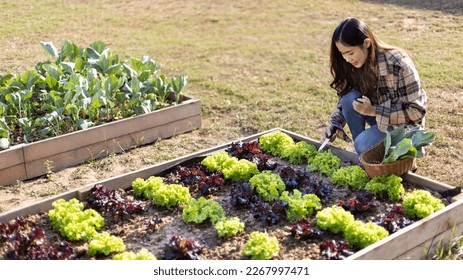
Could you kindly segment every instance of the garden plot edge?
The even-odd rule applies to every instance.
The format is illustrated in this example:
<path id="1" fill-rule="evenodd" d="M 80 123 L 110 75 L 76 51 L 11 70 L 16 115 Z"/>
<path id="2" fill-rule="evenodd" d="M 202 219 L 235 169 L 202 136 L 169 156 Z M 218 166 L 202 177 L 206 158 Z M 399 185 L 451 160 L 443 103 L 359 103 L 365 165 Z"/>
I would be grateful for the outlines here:
<path id="1" fill-rule="evenodd" d="M 7 150 L 0 151 L 0 185 L 7 185 L 14 184 L 18 181 L 31 179 L 59 170 L 113 154 L 123 152 L 137 146 L 151 143 L 160 138 L 167 138 L 201 128 L 201 100 L 192 97 L 184 96 L 181 103 L 145 114 L 120 120 L 86 129 L 28 144 L 16 145 Z"/>
<path id="2" fill-rule="evenodd" d="M 354 260 L 364 260 L 423 259 L 427 251 L 431 252 L 440 243 L 444 244 L 455 236 L 461 235 L 463 231 L 463 200 L 460 196 L 456 196 L 449 205 L 427 217 L 420 220 L 357 252 L 348 258 Z M 248 142 L 256 140 L 262 135 L 273 132 L 280 131 L 286 133 L 296 141 L 304 141 L 317 147 L 322 143 L 280 128 L 275 128 L 248 137 L 161 163 L 121 175 L 98 181 L 59 195 L 51 197 L 26 207 L 16 209 L 0 214 L 0 223 L 5 223 L 19 216 L 25 216 L 52 209 L 52 202 L 61 198 L 67 200 L 74 198 L 83 201 L 88 197 L 91 188 L 97 184 L 101 184 L 110 189 L 129 189 L 133 181 L 138 178 L 146 179 L 151 176 L 165 173 L 176 166 L 189 161 L 198 160 L 214 153 L 224 150 L 231 144 L 237 141 Z M 454 187 L 412 173 L 408 173 L 401 177 L 405 181 L 413 184 L 419 188 L 427 188 L 438 191 L 452 190 Z M 355 164 L 359 164 L 358 155 L 354 153 L 328 145 L 328 147 L 335 155 L 349 159 Z"/>

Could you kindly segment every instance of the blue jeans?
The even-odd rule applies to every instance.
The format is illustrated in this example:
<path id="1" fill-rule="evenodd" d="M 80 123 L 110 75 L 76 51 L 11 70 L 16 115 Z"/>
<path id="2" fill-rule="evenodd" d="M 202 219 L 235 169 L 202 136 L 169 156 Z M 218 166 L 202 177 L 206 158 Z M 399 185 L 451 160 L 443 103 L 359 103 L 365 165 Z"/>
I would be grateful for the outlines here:
<path id="1" fill-rule="evenodd" d="M 380 131 L 377 125 L 375 116 L 365 116 L 355 111 L 352 104 L 355 99 L 360 97 L 363 95 L 358 91 L 354 90 L 349 92 L 341 98 L 342 113 L 352 134 L 352 139 L 354 139 L 354 146 L 357 154 L 360 154 L 381 141 L 386 137 L 386 133 Z M 371 126 L 367 129 L 365 129 L 367 124 Z"/>

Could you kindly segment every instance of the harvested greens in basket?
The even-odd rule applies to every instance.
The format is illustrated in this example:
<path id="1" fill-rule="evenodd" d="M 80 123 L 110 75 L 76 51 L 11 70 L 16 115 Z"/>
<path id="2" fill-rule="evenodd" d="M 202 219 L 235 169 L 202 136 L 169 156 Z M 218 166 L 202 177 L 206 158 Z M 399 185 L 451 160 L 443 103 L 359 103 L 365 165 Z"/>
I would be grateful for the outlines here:
<path id="1" fill-rule="evenodd" d="M 397 128 L 390 132 L 388 130 L 386 133 L 386 137 L 384 141 L 385 149 L 385 153 L 383 158 L 382 163 L 391 163 L 401 159 L 408 158 L 419 158 L 423 156 L 422 147 L 429 145 L 436 139 L 436 133 L 427 131 L 418 126 L 408 130 L 407 130 L 402 126 Z"/>

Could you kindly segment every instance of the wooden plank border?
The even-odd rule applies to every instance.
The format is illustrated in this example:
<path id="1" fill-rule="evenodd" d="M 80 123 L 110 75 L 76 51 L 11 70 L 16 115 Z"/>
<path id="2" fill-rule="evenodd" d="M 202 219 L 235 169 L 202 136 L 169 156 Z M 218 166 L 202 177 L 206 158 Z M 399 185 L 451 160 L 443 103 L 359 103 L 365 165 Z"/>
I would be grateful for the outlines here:
<path id="1" fill-rule="evenodd" d="M 4 184 L 7 182 L 14 183 L 18 180 L 23 180 L 27 179 L 26 168 L 25 170 L 24 159 L 23 144 L 15 146 L 10 149 L 6 150 L 0 152 L 0 185 Z"/>
<path id="2" fill-rule="evenodd" d="M 0 185 L 6 185 L 13 184 L 19 181 L 31 179 L 44 175 L 50 171 L 55 171 L 82 163 L 86 161 L 103 157 L 110 154 L 123 152 L 136 146 L 151 143 L 160 138 L 166 138 L 198 129 L 202 127 L 201 112 L 201 100 L 185 96 L 182 103 L 146 114 L 116 121 L 79 131 L 28 144 L 22 144 L 0 152 Z M 51 170 L 47 170 L 46 162 L 50 163 Z"/>
<path id="3" fill-rule="evenodd" d="M 423 259 L 428 251 L 432 252 L 441 241 L 443 245 L 450 240 L 455 233 L 457 237 L 463 235 L 463 200 L 457 200 L 457 201 L 434 213 L 427 217 L 422 219 L 403 229 L 373 244 L 349 257 L 348 259 L 368 260 L 415 259 Z"/>
<path id="4" fill-rule="evenodd" d="M 357 252 L 347 259 L 353 260 L 422 259 L 426 250 L 433 250 L 441 242 L 445 243 L 454 235 L 463 235 L 463 199 L 459 199 L 449 205 L 427 217 Z M 84 201 L 88 197 L 90 189 L 96 184 L 102 184 L 109 189 L 115 189 L 119 188 L 126 189 L 131 187 L 131 183 L 137 178 L 146 178 L 150 176 L 157 175 L 188 161 L 198 161 L 211 154 L 224 150 L 232 143 L 238 141 L 247 142 L 256 140 L 262 135 L 273 132 L 280 131 L 284 132 L 297 141 L 305 141 L 318 147 L 321 143 L 312 139 L 291 132 L 280 128 L 276 128 L 218 146 L 184 156 L 121 175 L 105 179 L 59 195 L 37 202 L 27 207 L 12 210 L 0 214 L 0 223 L 8 222 L 18 216 L 25 216 L 50 210 L 52 202 L 60 198 L 67 200 L 74 198 Z M 404 181 L 412 183 L 419 187 L 423 187 L 439 191 L 450 190 L 454 187 L 411 173 L 403 175 Z M 333 153 L 358 164 L 358 155 L 335 147 L 329 146 Z"/>

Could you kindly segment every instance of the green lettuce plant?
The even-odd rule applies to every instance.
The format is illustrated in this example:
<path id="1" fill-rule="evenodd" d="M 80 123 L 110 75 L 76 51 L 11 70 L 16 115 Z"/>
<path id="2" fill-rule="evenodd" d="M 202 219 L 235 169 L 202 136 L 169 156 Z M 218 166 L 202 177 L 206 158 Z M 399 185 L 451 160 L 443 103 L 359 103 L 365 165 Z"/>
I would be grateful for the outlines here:
<path id="1" fill-rule="evenodd" d="M 254 231 L 250 235 L 250 240 L 245 243 L 243 250 L 243 255 L 250 256 L 252 260 L 268 260 L 272 258 L 278 254 L 279 250 L 279 243 L 276 237 L 272 236 L 265 232 Z"/>
<path id="2" fill-rule="evenodd" d="M 255 189 L 258 194 L 263 200 L 268 202 L 275 201 L 279 199 L 281 194 L 286 188 L 286 186 L 284 182 L 278 174 L 275 174 L 268 170 L 266 170 L 261 173 L 255 175 L 249 179 L 251 189 Z"/>
<path id="3" fill-rule="evenodd" d="M 233 157 L 228 153 L 225 151 L 220 151 L 215 153 L 204 158 L 201 162 L 201 164 L 205 166 L 209 171 L 213 172 L 218 170 L 222 170 L 231 165 L 236 163 L 238 160 L 237 158 Z"/>
<path id="4" fill-rule="evenodd" d="M 277 132 L 268 133 L 263 135 L 259 138 L 259 145 L 262 151 L 269 153 L 275 156 L 285 156 L 285 150 L 290 146 L 294 145 L 294 140 L 287 134 L 278 130 Z"/>
<path id="5" fill-rule="evenodd" d="M 316 222 L 318 227 L 323 230 L 327 230 L 333 233 L 339 233 L 344 232 L 347 226 L 355 220 L 354 216 L 348 211 L 337 205 L 333 205 L 333 206 L 325 208 L 320 211 L 316 214 Z"/>
<path id="6" fill-rule="evenodd" d="M 445 206 L 441 200 L 433 196 L 429 191 L 423 190 L 414 190 L 414 191 L 406 193 L 403 199 L 404 214 L 411 218 L 422 218 L 426 217 L 435 212 L 445 207 Z"/>
<path id="7" fill-rule="evenodd" d="M 390 201 L 399 201 L 402 197 L 405 192 L 402 182 L 402 178 L 396 175 L 392 174 L 390 175 L 384 175 L 375 177 L 368 182 L 365 186 L 365 189 L 373 191 L 375 195 L 381 198 L 386 199 Z"/>
<path id="8" fill-rule="evenodd" d="M 112 235 L 108 232 L 103 232 L 95 235 L 89 243 L 87 253 L 90 256 L 94 256 L 99 254 L 108 255 L 114 253 L 123 252 L 125 249 L 125 245 L 122 239 L 116 236 Z"/>
<path id="9" fill-rule="evenodd" d="M 228 237 L 233 236 L 241 232 L 243 232 L 245 225 L 238 217 L 235 217 L 231 218 L 227 218 L 229 219 L 224 218 L 217 222 L 214 226 L 217 231 L 219 237 Z"/>
<path id="10" fill-rule="evenodd" d="M 152 199 L 156 190 L 160 188 L 164 183 L 162 177 L 156 176 L 151 176 L 147 179 L 140 178 L 136 178 L 132 183 L 132 187 L 134 191 L 135 196 L 142 197 L 144 197 L 148 199 Z"/>
<path id="11" fill-rule="evenodd" d="M 145 248 L 141 248 L 137 253 L 131 252 L 125 252 L 119 253 L 114 255 L 112 259 L 115 260 L 157 260 L 157 258 L 150 252 Z"/>
<path id="12" fill-rule="evenodd" d="M 258 168 L 256 164 L 245 159 L 239 159 L 230 155 L 225 151 L 220 151 L 208 156 L 201 161 L 201 164 L 205 166 L 209 171 L 213 172 L 219 170 L 223 173 L 225 179 L 227 179 L 237 182 L 235 181 L 243 180 L 247 181 L 252 176 L 259 173 Z"/>
<path id="13" fill-rule="evenodd" d="M 370 180 L 364 169 L 357 165 L 349 166 L 342 167 L 335 171 L 331 176 L 332 182 L 341 186 L 349 188 L 355 190 L 361 190 L 365 188 L 365 186 Z"/>
<path id="14" fill-rule="evenodd" d="M 372 222 L 365 223 L 359 220 L 356 220 L 352 214 L 341 207 L 336 205 L 330 206 L 332 207 L 325 208 L 318 212 L 316 216 L 316 222 L 318 227 L 323 230 L 327 230 L 333 233 L 342 233 L 345 239 L 352 247 L 363 248 L 376 242 L 389 235 L 388 231 L 384 228 Z"/>
<path id="15" fill-rule="evenodd" d="M 329 150 L 325 151 L 319 151 L 309 162 L 307 166 L 307 171 L 312 172 L 317 171 L 325 175 L 330 176 L 337 170 L 340 168 L 341 162 L 340 158 L 335 155 L 330 151 L 332 150 Z"/>
<path id="16" fill-rule="evenodd" d="M 104 220 L 99 213 L 92 209 L 88 209 L 84 210 L 84 204 L 76 199 L 74 198 L 66 202 L 64 199 L 58 199 L 52 203 L 52 209 L 48 211 L 48 216 L 51 222 L 53 228 L 58 229 L 61 235 L 71 241 L 88 240 L 97 234 L 97 230 L 101 229 L 104 225 Z"/>
<path id="17" fill-rule="evenodd" d="M 132 182 L 132 186 L 134 190 L 135 195 L 143 195 L 145 198 L 153 200 L 156 205 L 159 206 L 169 208 L 187 203 L 191 197 L 190 193 L 188 188 L 183 186 L 179 184 L 164 184 L 161 177 L 154 176 L 150 176 L 147 180 L 141 179 L 143 178 L 138 178 Z"/>
<path id="18" fill-rule="evenodd" d="M 183 220 L 188 223 L 202 223 L 208 220 L 213 224 L 215 224 L 221 220 L 226 217 L 225 212 L 222 207 L 219 203 L 213 200 L 208 199 L 201 197 L 197 199 L 192 198 L 188 202 L 183 209 L 182 216 Z"/>
<path id="19" fill-rule="evenodd" d="M 364 248 L 388 236 L 389 232 L 384 228 L 378 225 L 373 222 L 369 222 L 365 223 L 359 220 L 355 220 L 347 225 L 344 231 L 344 237 L 347 242 L 353 247 L 360 248 Z"/>
<path id="20" fill-rule="evenodd" d="M 245 159 L 239 159 L 241 160 L 233 161 L 227 161 L 227 163 L 232 163 L 221 170 L 224 176 L 224 178 L 236 182 L 240 180 L 248 181 L 253 175 L 259 174 L 259 172 L 258 168 L 256 164 Z"/>
<path id="21" fill-rule="evenodd" d="M 289 204 L 289 208 L 286 213 L 288 220 L 294 222 L 303 218 L 310 217 L 316 211 L 322 209 L 321 200 L 314 194 L 306 194 L 304 195 L 298 190 L 296 188 L 291 196 L 288 191 L 284 191 L 280 197 L 281 200 Z"/>
<path id="22" fill-rule="evenodd" d="M 186 204 L 191 197 L 188 188 L 183 186 L 179 184 L 164 184 L 158 189 L 154 195 L 154 202 L 156 205 L 168 208 L 174 207 L 180 205 Z"/>
<path id="23" fill-rule="evenodd" d="M 294 144 L 290 145 L 289 145 L 284 149 L 282 157 L 287 158 L 290 163 L 295 164 L 299 164 L 306 163 L 314 157 L 317 153 L 317 149 L 315 146 L 303 141 L 300 141 Z"/>

